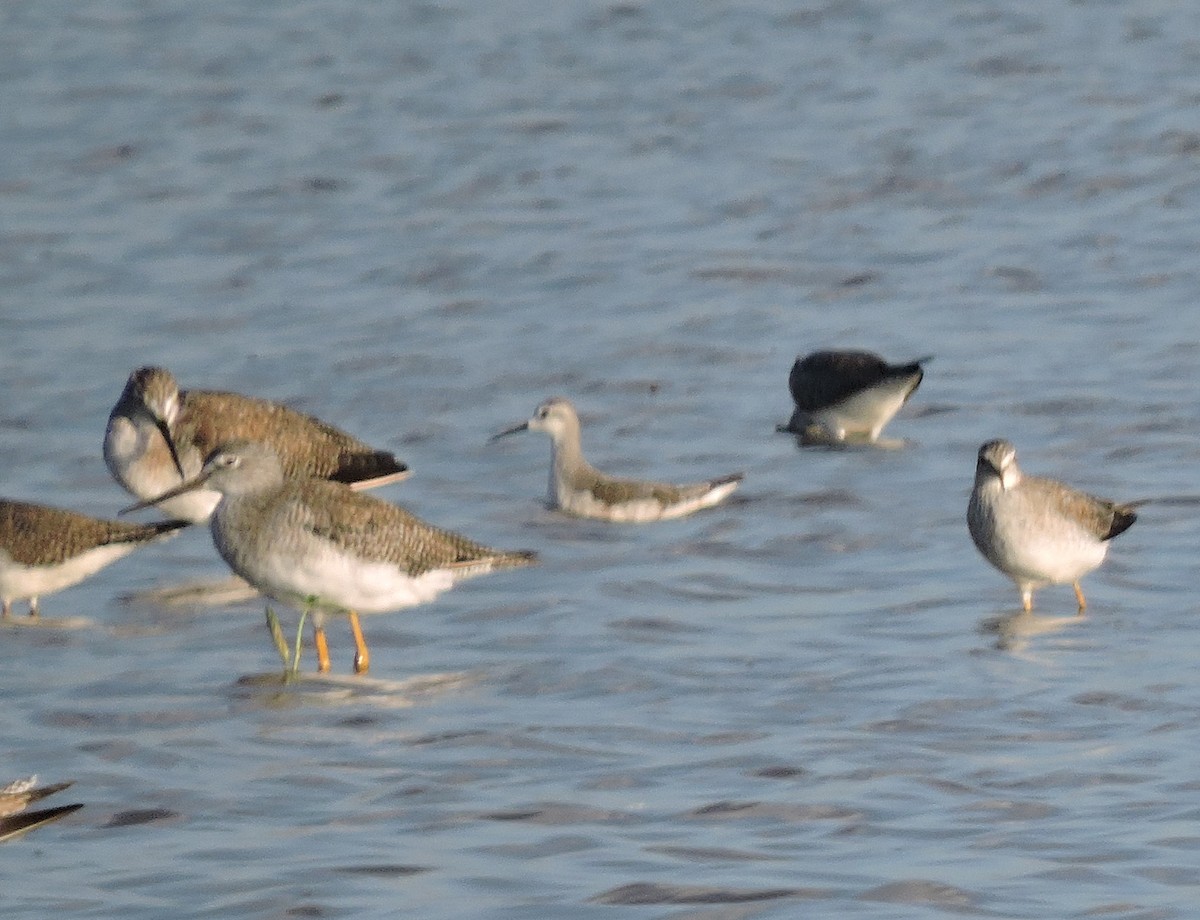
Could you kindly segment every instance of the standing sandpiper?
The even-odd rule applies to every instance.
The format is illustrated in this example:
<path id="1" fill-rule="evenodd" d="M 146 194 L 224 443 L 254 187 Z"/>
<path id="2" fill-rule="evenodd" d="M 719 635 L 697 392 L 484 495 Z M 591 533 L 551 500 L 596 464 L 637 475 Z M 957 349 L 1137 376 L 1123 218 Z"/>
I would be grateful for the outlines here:
<path id="1" fill-rule="evenodd" d="M 213 490 L 221 497 L 209 523 L 216 549 L 233 571 L 266 595 L 313 614 L 319 671 L 326 672 L 330 666 L 324 623 L 326 612 L 348 613 L 356 645 L 355 672 L 367 672 L 370 657 L 359 623 L 358 613 L 390 612 L 431 600 L 459 580 L 501 569 L 534 564 L 534 553 L 497 551 L 426 523 L 401 508 L 332 481 L 313 478 L 286 478 L 279 458 L 269 445 L 246 441 L 232 441 L 213 453 L 195 477 L 161 495 L 125 510 L 134 510 L 200 489 Z"/>
<path id="2" fill-rule="evenodd" d="M 44 505 L 0 499 L 0 596 L 3 618 L 10 618 L 13 601 L 29 599 L 31 617 L 38 617 L 38 597 L 72 586 L 151 541 L 187 526 L 186 520 L 138 524 L 100 519 Z"/>
<path id="3" fill-rule="evenodd" d="M 744 477 L 738 473 L 703 482 L 679 485 L 611 477 L 597 470 L 588 463 L 582 454 L 579 418 L 571 402 L 564 398 L 552 398 L 539 405 L 531 419 L 493 436 L 491 441 L 524 430 L 544 431 L 549 434 L 552 444 L 552 461 L 549 479 L 549 501 L 552 506 L 575 516 L 618 522 L 650 522 L 677 518 L 717 504 L 735 490 Z"/>
<path id="4" fill-rule="evenodd" d="M 238 438 L 268 443 L 278 455 L 287 476 L 314 476 L 345 483 L 354 488 L 371 488 L 397 481 L 408 475 L 408 467 L 391 453 L 380 451 L 315 418 L 269 401 L 227 392 L 179 389 L 171 372 L 157 367 L 143 367 L 133 372 L 109 417 L 104 444 L 104 457 L 112 475 L 125 489 L 143 501 L 160 495 L 198 474 L 206 457 L 221 444 Z M 206 521 L 220 499 L 212 488 L 184 493 L 160 506 L 165 514 L 194 523 Z"/>
<path id="5" fill-rule="evenodd" d="M 968 527 L 975 545 L 987 560 L 1017 584 L 1026 613 L 1032 609 L 1033 590 L 1049 584 L 1072 583 L 1081 615 L 1087 607 L 1079 579 L 1103 563 L 1110 539 L 1126 531 L 1137 519 L 1132 505 L 1113 503 L 1077 490 L 1053 479 L 1023 475 L 1017 465 L 1015 448 L 1006 440 L 991 440 L 979 448 L 974 485 L 967 512 Z"/>
<path id="6" fill-rule="evenodd" d="M 778 430 L 794 433 L 813 443 L 839 443 L 849 441 L 875 442 L 885 426 L 917 389 L 923 378 L 921 363 L 931 360 L 929 356 L 901 365 L 892 365 L 872 352 L 847 350 L 826 350 L 813 353 L 796 359 L 789 376 L 789 388 L 796 407 L 789 423 Z"/>

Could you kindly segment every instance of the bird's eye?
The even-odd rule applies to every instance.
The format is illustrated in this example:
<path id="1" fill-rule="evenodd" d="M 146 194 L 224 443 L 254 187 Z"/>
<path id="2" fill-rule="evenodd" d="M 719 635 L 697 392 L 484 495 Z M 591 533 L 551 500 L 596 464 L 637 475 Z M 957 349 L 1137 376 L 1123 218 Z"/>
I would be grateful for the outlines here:
<path id="1" fill-rule="evenodd" d="M 538 408 L 537 416 L 539 419 L 543 419 L 547 417 L 549 413 L 548 407 L 543 406 Z"/>

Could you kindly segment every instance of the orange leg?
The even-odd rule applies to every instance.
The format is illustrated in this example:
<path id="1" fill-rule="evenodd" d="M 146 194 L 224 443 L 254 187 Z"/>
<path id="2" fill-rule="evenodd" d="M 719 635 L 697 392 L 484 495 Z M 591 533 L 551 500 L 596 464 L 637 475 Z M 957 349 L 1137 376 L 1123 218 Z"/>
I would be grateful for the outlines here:
<path id="1" fill-rule="evenodd" d="M 1078 581 L 1073 583 L 1073 586 L 1078 603 L 1078 611 L 1079 615 L 1083 615 L 1087 607 L 1086 600 L 1082 591 L 1080 583 Z"/>
<path id="2" fill-rule="evenodd" d="M 321 673 L 327 673 L 330 669 L 330 658 L 325 630 L 323 625 L 316 625 L 314 622 L 314 641 L 318 662 L 318 671 Z"/>
<path id="3" fill-rule="evenodd" d="M 349 614 L 351 627 L 356 647 L 354 662 L 355 673 L 359 674 L 366 673 L 369 668 L 369 653 L 360 624 L 358 614 L 352 610 Z"/>

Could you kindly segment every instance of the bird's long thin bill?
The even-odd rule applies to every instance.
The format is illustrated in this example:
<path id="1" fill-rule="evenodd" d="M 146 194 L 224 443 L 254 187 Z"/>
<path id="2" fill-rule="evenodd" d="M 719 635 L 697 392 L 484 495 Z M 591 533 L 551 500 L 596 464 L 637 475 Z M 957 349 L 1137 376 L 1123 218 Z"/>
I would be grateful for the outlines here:
<path id="1" fill-rule="evenodd" d="M 200 488 L 207 479 L 207 475 L 203 475 L 170 489 L 154 498 L 141 501 L 120 510 L 118 514 L 123 515 L 154 506 L 162 502 L 194 490 Z"/>
<path id="2" fill-rule="evenodd" d="M 524 422 L 496 434 L 489 438 L 489 443 L 493 442 L 499 439 L 512 434 L 528 430 L 528 422 Z"/>
<path id="3" fill-rule="evenodd" d="M 186 479 L 187 474 L 185 472 L 182 465 L 173 436 L 166 422 L 161 419 L 157 419 L 156 424 L 165 441 L 175 467 L 179 474 L 181 479 Z"/>

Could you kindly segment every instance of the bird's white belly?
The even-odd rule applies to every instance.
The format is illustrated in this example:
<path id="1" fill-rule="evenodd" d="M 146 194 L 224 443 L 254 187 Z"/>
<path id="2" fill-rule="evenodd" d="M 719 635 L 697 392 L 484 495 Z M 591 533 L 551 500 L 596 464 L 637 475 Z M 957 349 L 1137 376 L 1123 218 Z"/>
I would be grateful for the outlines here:
<path id="1" fill-rule="evenodd" d="M 1077 540 L 1053 540 L 1028 537 L 1019 543 L 1006 542 L 1000 545 L 1005 555 L 1004 568 L 1015 576 L 1031 582 L 1050 583 L 1071 583 L 1098 567 L 1103 561 L 1107 552 L 1107 543 L 1102 542 Z"/>
<path id="2" fill-rule="evenodd" d="M 840 439 L 855 436 L 865 436 L 874 439 L 891 418 L 898 412 L 905 402 L 905 388 L 880 385 L 860 392 L 833 406 L 812 413 L 812 420 L 832 435 Z"/>
<path id="3" fill-rule="evenodd" d="M 719 503 L 738 486 L 737 482 L 724 483 L 702 494 L 666 505 L 654 498 L 642 498 L 611 504 L 600 501 L 589 490 L 572 490 L 565 482 L 559 484 L 556 504 L 563 510 L 576 516 L 610 521 L 620 523 L 641 523 L 675 519 Z"/>
<path id="4" fill-rule="evenodd" d="M 453 571 L 443 569 L 412 576 L 390 563 L 366 561 L 323 539 L 308 533 L 252 553 L 239 553 L 237 546 L 230 546 L 230 539 L 237 540 L 237 534 L 214 533 L 218 549 L 234 571 L 264 593 L 285 603 L 300 607 L 312 606 L 363 613 L 388 612 L 427 602 L 452 586 L 455 580 Z"/>
<path id="5" fill-rule="evenodd" d="M 84 552 L 72 558 L 56 564 L 28 566 L 16 562 L 5 552 L 0 549 L 0 597 L 12 600 L 22 600 L 50 594 L 76 584 L 138 548 L 137 543 L 121 543 L 102 546 Z"/>
<path id="6" fill-rule="evenodd" d="M 985 508 L 983 504 L 976 505 L 974 527 L 980 529 L 987 545 L 980 548 L 991 562 L 1018 582 L 1034 585 L 1074 582 L 1100 565 L 1106 556 L 1108 544 L 1071 522 L 1046 518 L 1021 503 L 1020 497 L 1001 493 L 991 499 Z"/>
<path id="7" fill-rule="evenodd" d="M 560 509 L 575 516 L 624 523 L 639 523 L 656 521 L 669 517 L 676 517 L 696 509 L 684 509 L 680 506 L 664 507 L 662 503 L 654 499 L 637 499 L 619 503 L 611 504 L 600 501 L 590 492 L 585 490 L 573 491 L 565 487 L 559 494 L 556 502 Z"/>
<path id="8" fill-rule="evenodd" d="M 157 430 L 140 428 L 128 419 L 118 417 L 110 420 L 106 433 L 104 452 L 107 465 L 115 478 L 129 491 L 142 500 L 150 500 L 183 482 L 168 453 Z M 156 505 L 162 513 L 172 518 L 198 523 L 207 521 L 220 500 L 220 493 L 199 488 Z M 189 475 L 195 475 L 200 469 L 198 458 L 182 458 Z"/>

